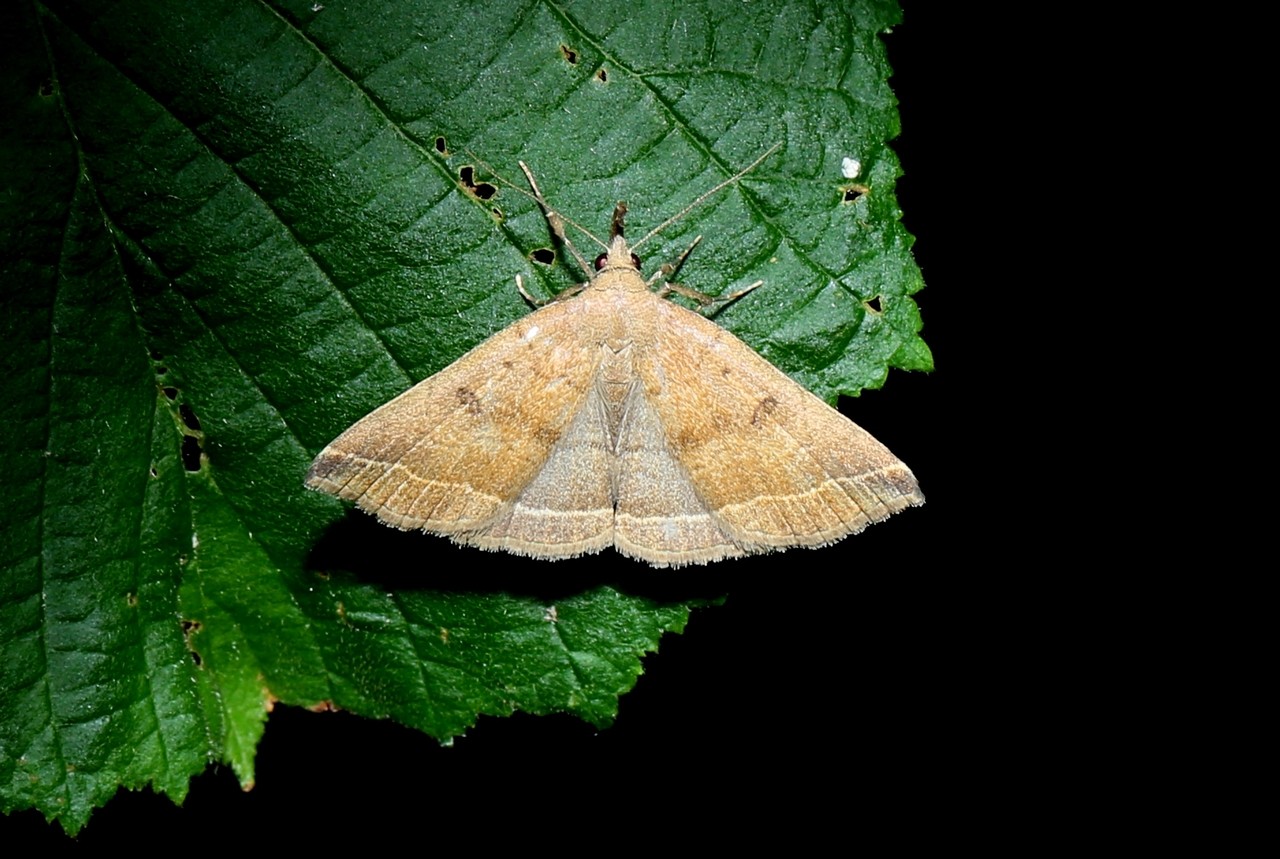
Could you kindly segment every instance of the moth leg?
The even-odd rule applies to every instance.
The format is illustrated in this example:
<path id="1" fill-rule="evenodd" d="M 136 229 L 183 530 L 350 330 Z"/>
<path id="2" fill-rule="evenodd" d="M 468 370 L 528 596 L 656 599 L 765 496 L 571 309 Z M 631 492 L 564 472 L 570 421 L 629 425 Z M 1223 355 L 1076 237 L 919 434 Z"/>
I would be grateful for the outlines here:
<path id="1" fill-rule="evenodd" d="M 570 251 L 590 281 L 593 274 L 593 269 L 568 237 L 565 228 L 565 219 L 558 212 L 554 210 L 546 200 L 537 184 L 531 171 L 524 162 L 520 160 L 519 165 L 524 173 L 531 187 L 535 199 L 541 208 L 554 234 Z"/>
<path id="2" fill-rule="evenodd" d="M 516 281 L 517 288 L 521 296 L 530 304 L 535 307 L 541 307 L 551 303 L 569 298 L 581 292 L 588 284 L 578 284 L 568 288 L 550 298 L 540 299 L 533 296 L 524 288 L 521 274 L 516 274 Z"/>
<path id="3" fill-rule="evenodd" d="M 753 283 L 744 288 L 726 296 L 712 296 L 692 289 L 680 284 L 667 282 L 655 293 L 659 297 L 665 297 L 673 292 L 697 302 L 704 313 L 714 305 L 719 305 L 718 309 L 740 298 L 763 284 L 762 280 Z"/>
<path id="4" fill-rule="evenodd" d="M 701 242 L 703 237 L 699 235 L 694 240 L 688 248 L 672 263 L 664 263 L 646 282 L 649 287 L 658 281 L 669 277 L 673 275 L 681 268 L 688 257 L 697 245 Z"/>

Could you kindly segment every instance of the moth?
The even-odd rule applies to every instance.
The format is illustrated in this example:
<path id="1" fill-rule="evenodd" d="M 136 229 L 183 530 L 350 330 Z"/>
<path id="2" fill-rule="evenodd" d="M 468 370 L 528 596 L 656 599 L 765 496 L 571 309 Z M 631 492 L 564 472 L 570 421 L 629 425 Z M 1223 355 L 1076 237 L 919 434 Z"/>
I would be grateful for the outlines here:
<path id="1" fill-rule="evenodd" d="M 667 300 L 675 292 L 708 304 L 716 300 L 667 280 L 694 248 L 645 279 L 633 250 L 688 210 L 755 167 L 773 149 L 631 246 L 624 236 L 625 203 L 615 210 L 610 240 L 590 265 L 565 234 L 565 219 L 548 204 L 527 165 L 519 163 L 554 235 L 573 255 L 588 278 L 470 350 L 457 361 L 359 420 L 318 454 L 305 478 L 308 487 L 350 500 L 391 526 L 443 535 L 460 544 L 551 560 L 598 552 L 607 547 L 656 567 L 675 567 L 797 547 L 826 546 L 925 499 L 912 472 L 888 448 L 781 372 L 731 333 L 701 315 Z M 517 289 L 532 300 L 517 275 Z M 736 299 L 759 283 L 724 299 Z"/>

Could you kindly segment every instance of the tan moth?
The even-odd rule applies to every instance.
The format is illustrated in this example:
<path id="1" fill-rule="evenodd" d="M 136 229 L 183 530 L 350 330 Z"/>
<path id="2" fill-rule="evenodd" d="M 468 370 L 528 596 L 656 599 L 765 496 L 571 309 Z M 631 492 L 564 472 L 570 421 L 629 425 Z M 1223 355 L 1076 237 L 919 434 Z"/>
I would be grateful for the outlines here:
<path id="1" fill-rule="evenodd" d="M 554 233 L 582 266 L 588 281 L 567 290 L 353 425 L 316 456 L 305 481 L 309 487 L 351 500 L 389 525 L 443 535 L 462 544 L 547 559 L 572 557 L 610 547 L 656 567 L 679 566 L 796 547 L 825 546 L 924 500 L 912 472 L 880 442 L 778 370 L 731 333 L 702 316 L 666 299 L 673 291 L 708 303 L 735 299 L 759 284 L 723 299 L 713 299 L 664 280 L 690 252 L 645 280 L 632 251 L 704 199 L 754 169 L 773 149 L 631 246 L 623 236 L 624 203 L 615 210 L 611 240 L 591 267 L 565 234 L 565 219 L 548 205 L 526 164 L 520 165 Z"/>

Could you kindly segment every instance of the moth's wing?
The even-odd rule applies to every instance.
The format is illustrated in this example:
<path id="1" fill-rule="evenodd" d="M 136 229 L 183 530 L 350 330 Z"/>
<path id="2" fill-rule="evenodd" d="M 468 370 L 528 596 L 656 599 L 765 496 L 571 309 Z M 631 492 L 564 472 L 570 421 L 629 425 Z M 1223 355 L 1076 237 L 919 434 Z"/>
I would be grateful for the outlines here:
<path id="1" fill-rule="evenodd" d="M 609 433 L 605 406 L 594 384 L 589 381 L 587 398 L 557 442 L 552 446 L 540 469 L 512 501 L 482 529 L 454 537 L 460 542 L 488 549 L 501 549 L 538 558 L 562 558 L 600 551 L 614 542 L 614 513 L 610 477 L 613 454 L 608 444 Z"/>
<path id="2" fill-rule="evenodd" d="M 617 456 L 615 544 L 619 552 L 659 567 L 704 563 L 745 554 L 721 525 L 695 487 L 688 472 L 675 457 L 668 444 L 659 413 L 644 392 L 643 382 L 637 381 L 628 397 L 618 432 Z"/>
<path id="3" fill-rule="evenodd" d="M 582 301 L 555 302 L 521 319 L 484 342 L 452 364 L 357 422 L 317 455 L 306 478 L 307 486 L 348 499 L 392 526 L 446 534 L 456 541 L 551 558 L 596 549 L 612 541 L 612 507 L 608 462 L 600 467 L 597 451 L 581 444 L 592 431 L 591 392 L 600 354 L 580 325 Z M 573 472 L 572 484 L 549 485 L 549 475 Z M 608 509 L 608 522 L 601 524 L 601 509 Z"/>
<path id="4" fill-rule="evenodd" d="M 912 472 L 880 442 L 779 371 L 725 329 L 668 301 L 660 302 L 654 345 L 636 362 L 643 393 L 661 425 L 671 457 L 680 464 L 709 513 L 737 547 L 747 554 L 795 546 L 825 546 L 924 499 Z"/>

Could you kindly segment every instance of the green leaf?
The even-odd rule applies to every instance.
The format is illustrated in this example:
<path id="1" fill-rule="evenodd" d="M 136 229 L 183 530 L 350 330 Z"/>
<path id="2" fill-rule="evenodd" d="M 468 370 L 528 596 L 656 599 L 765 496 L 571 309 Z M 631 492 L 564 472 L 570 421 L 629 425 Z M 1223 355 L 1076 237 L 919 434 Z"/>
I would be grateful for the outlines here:
<path id="1" fill-rule="evenodd" d="M 829 8 L 783 2 L 487 3 L 122 2 L 109 6 L 69 0 L 0 10 L 5 37 L 0 215 L 3 350 L 0 450 L 9 495 L 0 530 L 0 802 L 6 811 L 32 807 L 74 833 L 120 787 L 152 786 L 181 803 L 191 776 L 216 760 L 229 763 L 247 787 L 267 713 L 276 701 L 394 719 L 448 741 L 488 714 L 569 712 L 606 726 L 664 631 L 681 631 L 692 607 L 715 597 L 613 556 L 554 565 L 503 557 L 501 576 L 467 570 L 491 559 L 432 538 L 394 533 L 301 486 L 310 458 L 346 426 L 527 312 L 513 284 L 518 272 L 545 296 L 571 285 L 581 273 L 529 259 L 553 242 L 538 208 L 489 173 L 517 177 L 516 160 L 528 162 L 552 203 L 586 229 L 605 234 L 615 201 L 629 201 L 631 235 L 642 235 L 779 142 L 780 151 L 644 245 L 651 265 L 676 258 L 698 234 L 706 238 L 681 272 L 687 286 L 718 294 L 763 278 L 766 286 L 721 311 L 716 319 L 825 399 L 882 383 L 890 367 L 929 368 L 912 294 L 922 286 L 893 195 L 897 119 L 879 34 L 898 20 L 896 3 L 871 1 Z M 487 199 L 463 188 L 465 177 L 497 189 Z"/>

